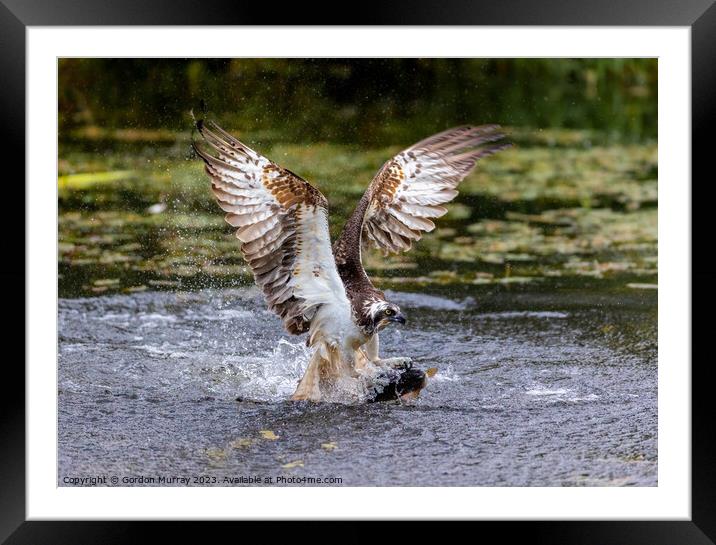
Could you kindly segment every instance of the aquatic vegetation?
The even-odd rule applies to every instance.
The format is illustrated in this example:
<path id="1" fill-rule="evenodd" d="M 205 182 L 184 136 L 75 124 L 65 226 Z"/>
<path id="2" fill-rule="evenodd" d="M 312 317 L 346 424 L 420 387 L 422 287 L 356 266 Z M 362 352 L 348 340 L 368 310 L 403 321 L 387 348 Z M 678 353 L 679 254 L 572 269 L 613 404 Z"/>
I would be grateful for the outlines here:
<path id="1" fill-rule="evenodd" d="M 516 146 L 483 162 L 478 170 L 461 184 L 461 192 L 436 231 L 425 236 L 411 253 L 388 257 L 372 252 L 363 257 L 367 268 L 383 285 L 472 283 L 476 285 L 507 286 L 550 278 L 625 278 L 624 282 L 654 284 L 657 276 L 657 144 L 607 144 L 591 131 L 509 129 Z M 87 151 L 86 145 L 62 143 L 58 170 L 60 296 L 154 289 L 195 289 L 210 286 L 236 286 L 250 283 L 250 277 L 236 242 L 208 190 L 200 162 L 190 158 L 188 134 L 175 134 L 173 142 L 165 133 L 158 141 L 137 144 L 134 140 L 122 139 L 96 152 Z M 367 149 L 332 143 L 299 144 L 254 142 L 249 134 L 247 139 L 287 167 L 315 183 L 328 198 L 332 212 L 331 232 L 335 236 L 381 163 L 402 146 Z M 118 282 L 96 284 L 100 280 L 112 278 Z"/>
<path id="2" fill-rule="evenodd" d="M 254 440 L 250 438 L 240 438 L 229 442 L 229 446 L 234 449 L 241 449 L 249 447 L 254 444 Z"/>

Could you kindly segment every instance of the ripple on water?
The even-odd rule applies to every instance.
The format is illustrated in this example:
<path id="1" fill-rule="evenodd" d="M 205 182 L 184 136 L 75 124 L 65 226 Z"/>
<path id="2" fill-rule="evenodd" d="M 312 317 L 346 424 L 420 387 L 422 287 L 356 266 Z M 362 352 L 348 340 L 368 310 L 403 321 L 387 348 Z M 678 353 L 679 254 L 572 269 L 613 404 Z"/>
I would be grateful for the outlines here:
<path id="1" fill-rule="evenodd" d="M 385 294 L 386 298 L 402 307 L 409 308 L 427 308 L 432 310 L 447 311 L 461 311 L 466 310 L 474 305 L 474 300 L 471 296 L 458 301 L 438 296 L 421 293 L 401 292 L 396 292 L 386 289 Z"/>
<path id="2" fill-rule="evenodd" d="M 542 294 L 530 310 L 512 307 L 509 298 L 491 304 L 489 313 L 481 312 L 470 294 L 452 299 L 431 295 L 393 292 L 388 296 L 411 313 L 407 325 L 380 334 L 383 356 L 408 355 L 422 368 L 439 368 L 419 400 L 406 404 L 388 403 L 351 406 L 287 402 L 310 357 L 304 338 L 286 335 L 278 319 L 266 311 L 257 290 L 207 290 L 193 293 L 151 292 L 59 301 L 59 475 L 94 473 L 140 474 L 148 472 L 229 475 L 276 471 L 308 476 L 337 475 L 348 485 L 473 485 L 656 484 L 656 320 L 650 309 L 628 307 L 616 293 L 613 304 L 598 308 L 554 295 L 552 308 L 544 308 Z M 615 344 L 600 328 L 606 322 L 620 333 Z M 259 431 L 270 430 L 279 438 L 269 441 Z M 634 343 L 624 341 L 632 330 L 640 332 Z M 304 464 L 281 469 L 297 459 Z M 237 396 L 253 401 L 236 403 Z M 321 444 L 335 445 L 329 452 Z"/>
<path id="3" fill-rule="evenodd" d="M 563 319 L 568 318 L 569 314 L 565 312 L 549 311 L 503 311 L 505 312 L 482 313 L 476 316 L 477 319 L 508 319 L 522 318 L 545 319 Z"/>

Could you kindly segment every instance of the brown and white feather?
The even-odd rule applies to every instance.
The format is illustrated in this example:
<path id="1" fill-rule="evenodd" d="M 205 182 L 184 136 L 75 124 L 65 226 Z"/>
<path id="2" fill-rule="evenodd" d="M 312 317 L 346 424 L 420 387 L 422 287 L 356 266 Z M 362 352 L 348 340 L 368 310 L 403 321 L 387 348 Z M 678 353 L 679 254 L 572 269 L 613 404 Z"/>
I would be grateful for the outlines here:
<path id="1" fill-rule="evenodd" d="M 292 172 L 279 166 L 242 143 L 212 122 L 198 122 L 197 127 L 203 139 L 203 145 L 194 144 L 194 148 L 205 164 L 205 169 L 211 180 L 213 192 L 220 207 L 227 213 L 224 219 L 236 229 L 236 236 L 241 242 L 241 250 L 254 275 L 257 285 L 262 289 L 270 309 L 281 317 L 289 333 L 299 334 L 308 330 L 317 311 L 322 306 L 347 306 L 343 284 L 338 276 L 332 253 L 328 228 L 328 208 L 326 198 L 307 182 Z"/>
<path id="2" fill-rule="evenodd" d="M 385 163 L 371 183 L 366 193 L 368 201 L 362 224 L 362 244 L 374 246 L 386 253 L 397 253 L 411 249 L 412 243 L 421 239 L 423 232 L 431 232 L 435 226 L 433 219 L 443 216 L 448 210 L 443 205 L 453 200 L 458 194 L 457 186 L 474 168 L 478 160 L 511 145 L 503 142 L 504 135 L 498 125 L 484 125 L 475 127 L 463 126 L 447 130 L 419 142 L 401 152 Z"/>

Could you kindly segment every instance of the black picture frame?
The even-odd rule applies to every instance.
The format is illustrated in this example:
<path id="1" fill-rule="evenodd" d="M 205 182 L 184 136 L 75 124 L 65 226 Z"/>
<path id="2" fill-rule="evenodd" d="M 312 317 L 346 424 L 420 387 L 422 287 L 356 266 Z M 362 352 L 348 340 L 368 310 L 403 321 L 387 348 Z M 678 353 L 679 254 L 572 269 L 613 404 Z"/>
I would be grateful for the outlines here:
<path id="1" fill-rule="evenodd" d="M 25 31 L 27 26 L 126 25 L 368 24 L 459 25 L 689 26 L 692 33 L 692 292 L 698 294 L 692 307 L 692 341 L 706 335 L 711 326 L 706 312 L 714 307 L 714 274 L 707 250 L 712 229 L 706 222 L 706 207 L 711 201 L 704 191 L 713 185 L 713 173 L 707 178 L 712 146 L 708 135 L 716 124 L 716 8 L 712 0 L 631 0 L 618 3 L 554 0 L 504 0 L 500 2 L 438 1 L 361 2 L 345 21 L 334 10 L 311 9 L 302 3 L 285 4 L 265 16 L 265 5 L 224 1 L 182 0 L 164 3 L 135 0 L 0 0 L 0 107 L 6 139 L 3 148 L 6 165 L 17 170 L 5 179 L 5 189 L 17 193 L 6 197 L 3 250 L 14 262 L 0 272 L 5 286 L 25 286 L 25 240 L 18 235 L 26 206 L 23 184 L 16 182 L 25 178 Z M 23 293 L 10 287 L 2 297 L 6 301 L 4 385 L 0 423 L 0 539 L 7 543 L 124 543 L 148 540 L 149 529 L 161 531 L 165 541 L 172 532 L 184 541 L 203 542 L 209 537 L 206 523 L 88 522 L 25 522 L 25 375 L 18 358 L 11 357 L 14 339 L 24 338 L 25 321 L 17 318 L 16 307 L 25 315 Z M 483 536 L 498 531 L 501 539 L 522 538 L 529 543 L 555 543 L 704 544 L 716 542 L 716 452 L 711 403 L 710 358 L 698 358 L 693 351 L 692 363 L 692 521 L 481 522 L 476 530 Z M 325 535 L 344 536 L 357 543 L 366 529 L 324 529 Z M 420 523 L 413 523 L 400 530 L 401 541 L 423 531 Z M 272 534 L 302 535 L 302 530 L 273 523 Z M 219 530 L 235 531 L 232 523 L 219 523 Z M 250 535 L 252 528 L 242 528 L 242 536 Z M 696 188 L 701 198 L 693 199 Z"/>

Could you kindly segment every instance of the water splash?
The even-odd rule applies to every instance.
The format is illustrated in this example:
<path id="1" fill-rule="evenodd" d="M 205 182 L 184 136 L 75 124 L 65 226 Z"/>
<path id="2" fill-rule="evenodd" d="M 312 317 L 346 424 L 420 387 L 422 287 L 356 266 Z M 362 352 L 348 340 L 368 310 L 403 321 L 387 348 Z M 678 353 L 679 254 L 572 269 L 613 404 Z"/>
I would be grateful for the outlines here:
<path id="1" fill-rule="evenodd" d="M 507 296 L 473 305 L 456 296 L 454 310 L 443 301 L 440 308 L 415 306 L 406 325 L 380 334 L 382 356 L 411 356 L 419 368 L 439 368 L 417 401 L 359 404 L 346 395 L 340 403 L 305 404 L 287 402 L 310 359 L 304 337 L 287 336 L 279 319 L 267 311 L 259 292 L 253 290 L 210 290 L 188 293 L 150 292 L 59 301 L 59 437 L 59 475 L 87 472 L 127 474 L 129 467 L 165 474 L 199 473 L 207 467 L 206 449 L 221 454 L 221 466 L 211 468 L 217 475 L 280 470 L 287 461 L 302 459 L 306 466 L 290 470 L 305 475 L 338 474 L 350 485 L 435 485 L 434 475 L 441 474 L 441 485 L 557 485 L 574 482 L 573 475 L 587 474 L 597 482 L 615 474 L 649 486 L 656 483 L 657 433 L 656 314 L 640 305 L 625 305 L 623 292 L 600 296 L 601 308 L 579 295 L 549 294 L 554 303 L 545 309 L 543 294 L 520 294 L 520 306 Z M 395 294 L 406 308 L 426 302 L 426 298 Z M 264 442 L 259 430 L 272 430 L 281 439 Z M 339 445 L 329 456 L 320 445 L 329 441 Z M 480 307 L 490 308 L 500 319 L 485 319 Z M 646 460 L 634 465 L 634 452 Z M 602 324 L 613 324 L 605 334 Z"/>
<path id="2" fill-rule="evenodd" d="M 211 389 L 220 393 L 233 392 L 241 398 L 259 401 L 277 402 L 286 400 L 294 391 L 308 364 L 310 357 L 310 350 L 303 341 L 291 342 L 284 338 L 280 338 L 273 350 L 268 353 L 249 356 L 229 356 L 225 358 L 223 369 L 229 369 L 224 373 L 227 379 Z"/>

